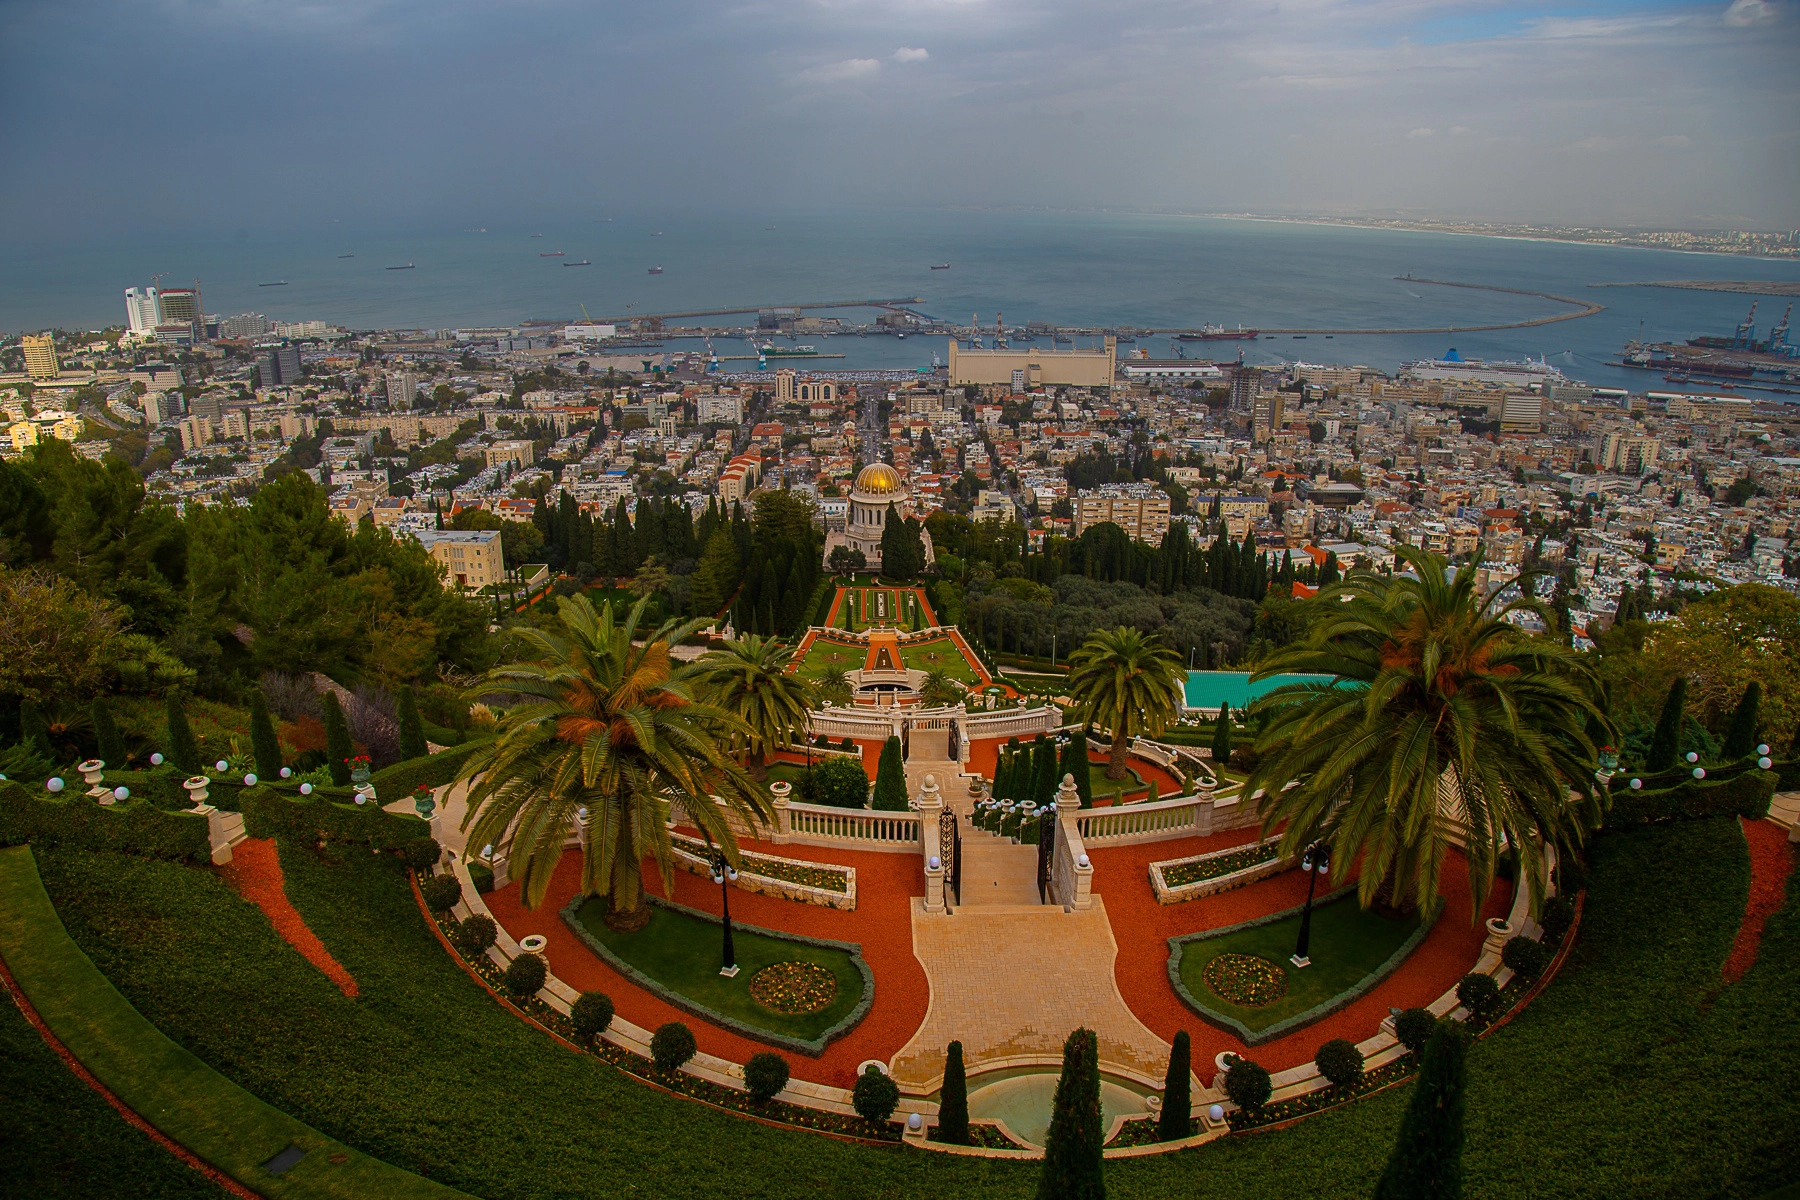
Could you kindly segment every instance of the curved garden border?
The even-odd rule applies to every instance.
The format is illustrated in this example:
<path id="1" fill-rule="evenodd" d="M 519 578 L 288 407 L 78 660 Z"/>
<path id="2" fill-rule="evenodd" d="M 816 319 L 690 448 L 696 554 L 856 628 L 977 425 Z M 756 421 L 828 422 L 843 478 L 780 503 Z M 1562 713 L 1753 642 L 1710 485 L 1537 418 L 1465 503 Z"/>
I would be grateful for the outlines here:
<path id="1" fill-rule="evenodd" d="M 1169 938 L 1168 974 L 1172 986 L 1184 1004 L 1210 1023 L 1231 1033 L 1249 1046 L 1256 1046 L 1276 1039 L 1328 1016 L 1365 995 L 1403 963 L 1431 931 L 1444 907 L 1441 899 L 1431 913 L 1423 918 L 1418 928 L 1386 960 L 1347 989 L 1313 1007 L 1259 1031 L 1253 1031 L 1239 1021 L 1206 1005 L 1187 989 L 1181 977 L 1181 959 L 1187 945 L 1213 939 L 1245 929 L 1271 924 L 1299 913 L 1304 906 L 1297 906 L 1228 926 Z M 1315 908 L 1342 898 L 1355 889 L 1356 884 L 1349 884 L 1313 902 Z"/>
<path id="2" fill-rule="evenodd" d="M 872 1008 L 875 985 L 872 970 L 862 957 L 860 944 L 812 937 L 735 922 L 733 927 L 773 939 L 847 952 L 863 979 L 863 994 L 854 1008 L 844 1018 L 814 1039 L 803 1039 L 769 1031 L 717 1012 L 669 988 L 629 964 L 588 931 L 575 915 L 592 897 L 577 895 L 561 910 L 560 917 L 582 943 L 617 972 L 660 999 L 695 1016 L 746 1037 L 814 1057 L 819 1057 L 830 1043 L 857 1026 Z M 658 906 L 718 925 L 717 919 L 704 912 L 648 894 L 644 899 Z"/>

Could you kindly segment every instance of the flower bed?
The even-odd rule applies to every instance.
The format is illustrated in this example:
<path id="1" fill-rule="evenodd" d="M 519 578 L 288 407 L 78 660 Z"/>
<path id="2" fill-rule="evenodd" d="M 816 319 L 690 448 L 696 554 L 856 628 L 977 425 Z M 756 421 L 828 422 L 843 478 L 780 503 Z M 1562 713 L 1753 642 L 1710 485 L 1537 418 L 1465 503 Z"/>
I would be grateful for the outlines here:
<path id="1" fill-rule="evenodd" d="M 1279 856 L 1277 836 L 1246 846 L 1229 848 L 1187 858 L 1154 862 L 1148 867 L 1151 886 L 1160 904 L 1174 904 L 1219 893 L 1277 874 L 1291 865 L 1291 858 Z"/>
<path id="2" fill-rule="evenodd" d="M 1104 1145 L 1110 1149 L 1160 1144 L 1165 1140 L 1160 1133 L 1159 1118 L 1155 1116 L 1133 1118 L 1122 1123 L 1117 1135 Z M 1199 1121 L 1189 1118 L 1189 1137 L 1200 1132 Z"/>
<path id="3" fill-rule="evenodd" d="M 828 1007 L 835 998 L 838 990 L 836 979 L 832 973 L 814 964 L 792 961 L 773 964 L 758 971 L 748 984 L 751 997 L 758 1003 L 776 1012 L 795 1014 L 816 1012 Z"/>
<path id="4" fill-rule="evenodd" d="M 760 854 L 741 853 L 737 887 L 756 894 L 768 895 L 850 911 L 856 908 L 855 868 Z M 693 874 L 706 876 L 711 874 L 711 852 L 702 840 L 675 834 L 672 838 L 676 863 Z"/>
<path id="5" fill-rule="evenodd" d="M 996 1125 L 974 1122 L 968 1125 L 969 1145 L 985 1149 L 1018 1150 L 1026 1148 L 1006 1137 Z M 928 1131 L 928 1141 L 940 1144 L 949 1144 L 939 1134 L 939 1127 L 933 1124 Z"/>
<path id="6" fill-rule="evenodd" d="M 1287 992 L 1287 977 L 1285 971 L 1276 964 L 1264 958 L 1252 955 L 1228 953 L 1216 956 L 1207 963 L 1203 971 L 1203 980 L 1217 995 L 1231 1003 L 1245 1007 L 1263 1007 L 1280 999 Z"/>

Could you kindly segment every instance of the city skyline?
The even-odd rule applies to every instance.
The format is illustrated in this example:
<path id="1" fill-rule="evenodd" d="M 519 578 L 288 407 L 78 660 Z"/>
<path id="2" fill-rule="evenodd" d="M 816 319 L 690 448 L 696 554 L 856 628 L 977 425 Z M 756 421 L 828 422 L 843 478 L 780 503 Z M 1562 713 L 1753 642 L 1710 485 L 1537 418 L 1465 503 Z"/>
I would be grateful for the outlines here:
<path id="1" fill-rule="evenodd" d="M 1462 219 L 1711 228 L 1800 227 L 1800 93 L 1788 72 L 1800 24 L 1792 0 L 1736 0 L 1701 5 L 1605 1 L 1573 7 L 1382 3 L 1261 7 L 1143 2 L 1096 10 L 1025 4 L 698 6 L 678 14 L 539 4 L 498 13 L 483 6 L 434 7 L 427 23 L 414 5 L 11 5 L 0 16 L 0 43 L 10 48 L 0 90 L 14 119 L 0 135 L 9 170 L 0 201 L 9 228 L 42 238 L 326 226 L 393 219 L 494 221 L 603 210 L 871 207 L 915 203 L 1335 213 L 1407 212 Z M 181 99 L 192 119 L 141 121 L 144 88 Z M 266 143 L 248 159 L 226 147 Z"/>

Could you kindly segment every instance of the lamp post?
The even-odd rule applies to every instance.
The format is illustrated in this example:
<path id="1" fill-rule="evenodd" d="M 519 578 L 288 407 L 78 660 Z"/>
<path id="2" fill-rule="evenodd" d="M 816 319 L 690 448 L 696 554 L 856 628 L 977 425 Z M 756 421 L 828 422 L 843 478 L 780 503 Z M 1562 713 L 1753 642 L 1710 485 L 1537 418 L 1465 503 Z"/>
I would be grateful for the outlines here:
<path id="1" fill-rule="evenodd" d="M 1290 960 L 1297 968 L 1304 968 L 1310 965 L 1309 951 L 1311 911 L 1318 877 L 1327 873 L 1330 867 L 1330 847 L 1322 840 L 1313 843 L 1304 850 L 1301 864 L 1302 870 L 1309 873 L 1308 892 L 1304 907 L 1295 951 Z"/>
<path id="2" fill-rule="evenodd" d="M 740 970 L 735 959 L 732 921 L 729 908 L 729 898 L 730 884 L 738 878 L 738 871 L 730 865 L 722 852 L 714 851 L 711 863 L 713 881 L 720 884 L 722 891 L 723 935 L 721 976 L 734 979 Z"/>

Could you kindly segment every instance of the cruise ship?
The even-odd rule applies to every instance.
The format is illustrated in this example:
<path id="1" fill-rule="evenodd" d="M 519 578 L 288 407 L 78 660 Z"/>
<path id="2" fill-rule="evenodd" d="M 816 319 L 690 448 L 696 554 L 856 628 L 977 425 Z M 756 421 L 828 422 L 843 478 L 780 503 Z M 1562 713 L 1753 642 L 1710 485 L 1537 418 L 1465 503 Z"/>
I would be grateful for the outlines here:
<path id="1" fill-rule="evenodd" d="M 1422 359 L 1402 365 L 1400 375 L 1414 379 L 1509 385 L 1521 387 L 1566 382 L 1566 377 L 1556 368 L 1545 361 L 1465 359 L 1452 347 L 1443 359 Z"/>

